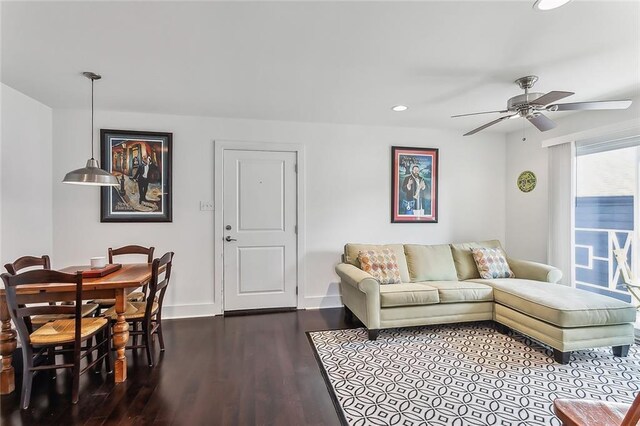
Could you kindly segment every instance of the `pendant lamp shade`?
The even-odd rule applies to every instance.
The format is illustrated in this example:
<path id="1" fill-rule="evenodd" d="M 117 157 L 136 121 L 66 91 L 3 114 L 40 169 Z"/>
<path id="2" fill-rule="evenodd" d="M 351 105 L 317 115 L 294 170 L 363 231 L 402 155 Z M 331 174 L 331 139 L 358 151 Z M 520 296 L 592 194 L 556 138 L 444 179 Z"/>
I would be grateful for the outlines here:
<path id="1" fill-rule="evenodd" d="M 66 174 L 63 182 L 70 184 L 88 185 L 107 186 L 118 186 L 119 183 L 115 176 L 100 168 L 97 160 L 92 158 L 87 161 L 87 163 L 85 167 L 70 172 Z"/>
<path id="2" fill-rule="evenodd" d="M 92 91 L 91 102 L 91 150 L 92 156 L 87 162 L 85 167 L 70 172 L 66 174 L 63 183 L 83 185 L 104 186 L 116 186 L 120 185 L 116 177 L 99 167 L 98 161 L 94 159 L 93 153 L 94 151 L 93 131 L 94 111 L 94 100 L 93 87 L 94 81 L 100 79 L 100 75 L 90 72 L 84 72 L 83 75 L 91 80 Z"/>

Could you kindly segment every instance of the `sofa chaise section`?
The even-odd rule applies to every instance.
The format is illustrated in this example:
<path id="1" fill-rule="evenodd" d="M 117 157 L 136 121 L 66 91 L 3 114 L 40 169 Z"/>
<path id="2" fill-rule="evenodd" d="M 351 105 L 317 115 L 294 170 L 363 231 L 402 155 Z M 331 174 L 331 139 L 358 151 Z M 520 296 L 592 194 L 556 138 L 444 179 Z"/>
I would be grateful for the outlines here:
<path id="1" fill-rule="evenodd" d="M 636 315 L 635 307 L 620 300 L 583 290 L 536 281 L 514 278 L 516 279 L 504 279 L 478 280 L 476 281 L 492 287 L 495 302 L 494 313 L 494 320 L 499 323 L 536 339 L 554 348 L 554 356 L 558 362 L 567 363 L 571 351 L 593 347 L 612 346 L 614 353 L 618 355 L 626 354 L 634 339 L 633 323 Z"/>

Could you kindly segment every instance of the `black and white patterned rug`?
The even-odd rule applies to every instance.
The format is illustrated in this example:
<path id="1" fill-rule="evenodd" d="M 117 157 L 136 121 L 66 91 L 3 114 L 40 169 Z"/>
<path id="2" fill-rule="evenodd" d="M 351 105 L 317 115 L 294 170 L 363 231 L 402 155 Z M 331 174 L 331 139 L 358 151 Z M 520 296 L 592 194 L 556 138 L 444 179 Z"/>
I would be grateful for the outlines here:
<path id="1" fill-rule="evenodd" d="M 627 358 L 614 358 L 609 347 L 574 353 L 568 365 L 555 364 L 551 350 L 517 333 L 506 335 L 498 333 L 488 321 L 483 323 L 383 330 L 377 341 L 368 341 L 365 328 L 356 329 L 310 332 L 309 338 L 343 424 L 352 426 L 377 425 L 561 425 L 553 412 L 552 401 L 557 398 L 599 399 L 630 404 L 640 388 L 640 351 L 632 347 Z"/>

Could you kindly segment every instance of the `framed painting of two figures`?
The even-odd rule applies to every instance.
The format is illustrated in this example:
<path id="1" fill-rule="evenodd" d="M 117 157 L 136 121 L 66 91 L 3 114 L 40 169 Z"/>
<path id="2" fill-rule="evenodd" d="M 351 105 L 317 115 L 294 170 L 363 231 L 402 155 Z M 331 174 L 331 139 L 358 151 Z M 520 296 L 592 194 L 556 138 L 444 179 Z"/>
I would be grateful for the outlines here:
<path id="1" fill-rule="evenodd" d="M 404 147 L 392 146 L 392 183 L 391 219 L 392 223 L 437 223 L 438 219 L 438 149 L 430 148 Z"/>
<path id="2" fill-rule="evenodd" d="M 115 176 L 120 184 L 116 186 L 102 188 L 101 199 L 101 222 L 172 222 L 172 133 L 147 132 L 101 129 L 101 141 L 102 167 Z"/>

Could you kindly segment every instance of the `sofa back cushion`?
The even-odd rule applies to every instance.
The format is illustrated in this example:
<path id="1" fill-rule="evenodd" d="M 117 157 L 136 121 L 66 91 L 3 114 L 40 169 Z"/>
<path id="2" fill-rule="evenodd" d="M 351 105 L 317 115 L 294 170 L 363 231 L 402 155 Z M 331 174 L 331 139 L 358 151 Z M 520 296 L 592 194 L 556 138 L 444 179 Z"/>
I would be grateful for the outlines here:
<path id="1" fill-rule="evenodd" d="M 404 248 L 411 282 L 430 281 L 457 281 L 457 274 L 451 249 L 448 245 L 422 245 L 406 244 Z"/>
<path id="2" fill-rule="evenodd" d="M 459 243 L 450 245 L 453 258 L 457 274 L 458 280 L 479 279 L 480 277 L 475 261 L 471 252 L 471 248 L 480 248 L 484 247 L 489 248 L 502 248 L 500 241 L 496 240 L 490 240 L 486 241 L 476 242 Z"/>
<path id="3" fill-rule="evenodd" d="M 402 244 L 397 244 L 377 245 L 369 244 L 347 243 L 344 248 L 344 262 L 351 264 L 361 269 L 361 267 L 358 256 L 361 251 L 365 252 L 371 250 L 380 251 L 387 249 L 394 253 L 396 258 L 402 282 L 410 282 L 410 279 L 407 264 L 404 252 L 404 248 Z"/>

